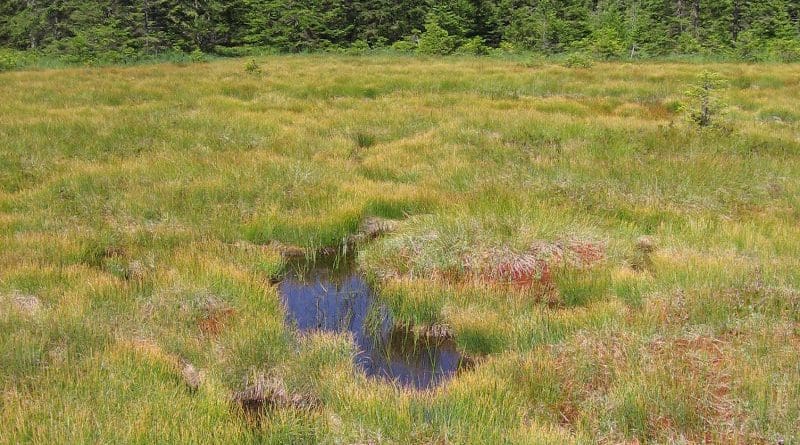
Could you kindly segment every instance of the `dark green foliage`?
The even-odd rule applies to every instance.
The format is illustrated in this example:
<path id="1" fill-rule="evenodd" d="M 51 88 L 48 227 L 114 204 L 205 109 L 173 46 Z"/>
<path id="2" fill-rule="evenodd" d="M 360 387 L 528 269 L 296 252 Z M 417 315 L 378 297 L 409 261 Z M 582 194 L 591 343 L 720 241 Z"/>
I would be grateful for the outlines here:
<path id="1" fill-rule="evenodd" d="M 600 59 L 637 58 L 679 54 L 693 54 L 736 57 L 747 60 L 788 62 L 800 60 L 800 3 L 796 0 L 405 0 L 105 0 L 0 0 L 0 47 L 60 56 L 69 63 L 120 63 L 177 52 L 189 54 L 195 51 L 225 55 L 247 53 L 247 47 L 293 52 L 343 49 L 358 55 L 371 48 L 392 47 L 401 51 L 428 54 L 487 54 L 490 48 L 548 54 L 582 51 Z"/>
<path id="2" fill-rule="evenodd" d="M 355 0 L 347 2 L 349 22 L 352 26 L 350 40 L 362 39 L 373 46 L 385 46 L 400 41 L 422 29 L 426 15 L 429 10 L 429 3 L 425 0 Z"/>
<path id="3" fill-rule="evenodd" d="M 352 32 L 352 24 L 348 22 L 347 2 L 343 0 L 246 0 L 247 10 L 244 43 L 274 47 L 284 51 L 298 52 L 324 49 L 346 43 Z"/>
<path id="4" fill-rule="evenodd" d="M 449 32 L 439 24 L 437 15 L 431 14 L 425 24 L 425 31 L 420 35 L 417 48 L 417 52 L 421 54 L 432 55 L 444 55 L 452 53 L 456 46 L 456 38 L 448 33 Z"/>

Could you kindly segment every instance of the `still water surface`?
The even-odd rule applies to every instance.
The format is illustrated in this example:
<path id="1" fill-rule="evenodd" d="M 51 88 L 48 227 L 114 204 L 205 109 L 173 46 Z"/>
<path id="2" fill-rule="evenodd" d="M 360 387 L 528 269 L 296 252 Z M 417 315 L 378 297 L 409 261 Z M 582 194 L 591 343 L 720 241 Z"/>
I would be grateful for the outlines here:
<path id="1" fill-rule="evenodd" d="M 330 261 L 320 261 L 313 264 L 303 262 L 290 265 L 288 272 L 278 286 L 286 311 L 287 322 L 302 332 L 323 331 L 352 334 L 359 352 L 355 357 L 355 364 L 369 376 L 393 381 L 400 385 L 417 389 L 429 389 L 450 378 L 457 372 L 463 361 L 452 339 L 415 340 L 413 335 L 407 331 L 395 327 L 388 309 L 378 301 L 362 275 L 349 263 L 337 265 Z"/>

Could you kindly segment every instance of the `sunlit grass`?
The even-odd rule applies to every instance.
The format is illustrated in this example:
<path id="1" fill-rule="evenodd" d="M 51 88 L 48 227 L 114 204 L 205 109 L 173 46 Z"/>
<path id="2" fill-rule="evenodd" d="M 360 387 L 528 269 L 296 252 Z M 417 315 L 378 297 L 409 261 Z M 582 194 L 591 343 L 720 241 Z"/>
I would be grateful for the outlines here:
<path id="1" fill-rule="evenodd" d="M 0 442 L 539 443 L 767 443 L 800 441 L 800 200 L 800 79 L 797 65 L 650 63 L 601 63 L 588 70 L 494 59 L 307 56 L 258 58 L 263 74 L 246 74 L 244 59 L 201 64 L 20 71 L 0 75 Z M 273 281 L 285 266 L 275 243 L 312 249 L 343 245 L 368 215 L 401 220 L 397 231 L 360 246 L 358 261 L 400 323 L 449 325 L 459 348 L 478 363 L 435 390 L 416 392 L 362 376 L 352 364 L 353 347 L 346 336 L 314 334 L 298 339 L 287 327 Z M 548 270 L 547 291 L 476 279 L 479 264 L 496 265 L 523 257 L 534 246 L 570 246 L 570 242 L 603 247 L 603 259 L 581 268 L 567 261 Z M 731 84 L 722 94 L 730 109 L 723 130 L 692 130 L 677 112 L 687 86 L 704 68 L 721 73 Z M 283 380 L 288 390 L 315 394 L 322 406 L 312 411 L 277 409 L 260 419 L 249 418 L 230 399 L 260 373 Z M 195 392 L 182 381 L 180 364 L 186 361 L 203 371 L 204 381 Z M 653 239 L 653 252 L 642 252 L 636 241 L 646 235 Z"/>

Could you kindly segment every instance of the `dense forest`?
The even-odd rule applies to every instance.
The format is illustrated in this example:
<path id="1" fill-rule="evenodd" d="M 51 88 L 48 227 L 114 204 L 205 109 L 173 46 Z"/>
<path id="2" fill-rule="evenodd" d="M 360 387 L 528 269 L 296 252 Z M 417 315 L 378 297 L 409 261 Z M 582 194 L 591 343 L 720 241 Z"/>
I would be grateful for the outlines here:
<path id="1" fill-rule="evenodd" d="M 293 52 L 343 49 L 356 50 L 391 47 L 401 51 L 443 54 L 457 52 L 478 54 L 491 51 L 529 51 L 547 54 L 582 52 L 598 58 L 659 57 L 680 54 L 723 55 L 750 60 L 795 60 L 800 58 L 800 0 L 357 0 L 0 0 L 0 47 L 68 57 L 80 61 L 123 61 L 173 52 L 236 54 L 254 48 Z"/>

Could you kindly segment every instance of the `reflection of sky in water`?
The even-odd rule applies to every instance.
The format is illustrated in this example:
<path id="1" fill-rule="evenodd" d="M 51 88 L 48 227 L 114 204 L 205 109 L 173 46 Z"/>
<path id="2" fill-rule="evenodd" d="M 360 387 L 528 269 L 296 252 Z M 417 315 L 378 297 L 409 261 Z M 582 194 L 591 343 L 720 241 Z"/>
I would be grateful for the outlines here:
<path id="1" fill-rule="evenodd" d="M 462 360 L 451 339 L 434 342 L 414 342 L 412 337 L 404 332 L 392 329 L 392 323 L 385 306 L 378 305 L 370 288 L 361 275 L 349 268 L 334 272 L 331 268 L 319 266 L 312 269 L 292 268 L 278 288 L 287 311 L 287 321 L 302 331 L 319 330 L 337 332 L 350 332 L 354 338 L 359 351 L 355 359 L 356 364 L 369 376 L 375 376 L 395 381 L 402 385 L 421 389 L 433 387 L 454 374 Z"/>

